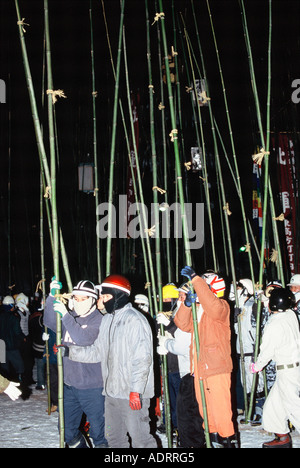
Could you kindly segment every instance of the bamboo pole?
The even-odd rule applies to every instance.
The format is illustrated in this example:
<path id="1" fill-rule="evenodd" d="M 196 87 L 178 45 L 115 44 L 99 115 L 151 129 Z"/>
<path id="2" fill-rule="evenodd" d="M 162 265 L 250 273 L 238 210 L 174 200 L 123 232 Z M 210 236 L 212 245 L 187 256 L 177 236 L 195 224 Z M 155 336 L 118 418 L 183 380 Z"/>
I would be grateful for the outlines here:
<path id="1" fill-rule="evenodd" d="M 161 123 L 162 139 L 163 161 L 163 171 L 164 191 L 165 189 L 164 198 L 164 202 L 167 208 L 169 206 L 168 187 L 167 162 L 167 148 L 166 137 L 165 114 L 165 107 L 164 90 L 163 81 L 162 66 L 161 43 L 161 34 L 159 26 L 159 22 L 158 25 L 157 30 L 158 50 L 159 77 L 160 85 L 160 101 Z M 172 282 L 171 259 L 170 239 L 167 236 L 166 243 L 166 253 L 167 271 L 168 283 Z M 169 222 L 169 218 L 167 215 L 166 220 L 166 228 L 168 233 L 170 224 Z M 178 271 L 176 267 L 176 275 Z M 155 2 L 156 7 L 157 2 Z M 177 244 L 178 239 L 176 239 Z"/>
<path id="2" fill-rule="evenodd" d="M 244 204 L 243 200 L 243 196 L 238 165 L 237 161 L 235 145 L 232 128 L 230 114 L 228 106 L 226 90 L 225 85 L 221 63 L 215 31 L 210 7 L 209 0 L 206 0 L 207 7 L 210 20 L 211 28 L 214 42 L 218 65 L 222 88 L 228 126 L 229 133 L 233 156 L 234 165 L 236 174 L 236 179 L 238 187 L 238 192 L 240 203 L 243 223 L 245 235 L 246 243 L 247 245 L 251 245 L 249 236 L 246 216 Z M 248 249 L 248 255 L 250 271 L 251 278 L 253 285 L 254 290 L 255 288 L 255 280 L 252 257 L 251 249 Z"/>
<path id="3" fill-rule="evenodd" d="M 91 46 L 91 57 L 92 79 L 92 93 L 93 115 L 93 143 L 94 165 L 95 188 L 94 190 L 96 213 L 96 226 L 98 222 L 97 208 L 99 204 L 99 191 L 98 168 L 97 141 L 97 126 L 96 103 L 97 93 L 95 83 L 95 75 L 94 44 L 93 23 L 93 19 L 92 0 L 90 0 L 89 16 L 90 22 Z M 99 285 L 101 282 L 101 269 L 100 246 L 100 239 L 98 235 L 96 235 L 96 248 L 97 270 L 97 278 Z"/>
<path id="4" fill-rule="evenodd" d="M 164 53 L 164 58 L 166 70 L 166 75 L 168 90 L 170 110 L 171 122 L 172 127 L 171 134 L 171 139 L 174 145 L 175 165 L 176 163 L 178 189 L 179 197 L 182 213 L 182 219 L 184 242 L 184 246 L 187 265 L 191 266 L 192 262 L 191 252 L 190 250 L 186 216 L 184 202 L 184 196 L 182 180 L 181 169 L 179 154 L 176 120 L 174 109 L 174 102 L 171 83 L 169 66 L 167 42 L 165 26 L 165 15 L 163 9 L 163 4 L 162 0 L 159 0 L 159 16 L 161 23 L 161 25 Z M 202 401 L 204 415 L 205 435 L 207 448 L 211 448 L 211 444 L 209 435 L 207 413 L 204 389 L 202 378 L 199 382 Z M 196 345 L 197 359 L 199 358 L 200 347 L 199 346 L 199 339 L 197 317 L 196 309 L 193 304 L 192 308 L 194 332 Z"/>
<path id="5" fill-rule="evenodd" d="M 145 0 L 146 23 L 147 37 L 147 58 L 148 68 L 149 86 L 148 84 L 149 92 L 150 114 L 150 133 L 152 156 L 153 187 L 158 187 L 157 170 L 157 160 L 155 138 L 154 113 L 154 106 L 153 93 L 154 93 L 152 77 L 151 60 L 150 33 L 150 27 L 148 7 L 148 1 Z M 158 191 L 153 189 L 154 215 L 154 222 L 156 227 L 155 242 L 156 271 L 157 277 L 157 286 L 159 302 L 159 310 L 163 309 L 162 286 L 161 261 L 160 246 L 160 238 L 159 227 L 160 223 L 159 219 L 158 196 Z M 170 400 L 168 388 L 167 355 L 162 356 L 162 369 L 164 389 L 165 415 L 165 424 L 168 443 L 168 447 L 172 448 L 172 431 L 170 405 Z M 164 328 L 161 323 L 160 330 L 161 333 L 164 337 Z"/>
<path id="6" fill-rule="evenodd" d="M 271 57 L 272 35 L 272 0 L 269 0 L 269 26 L 268 49 L 268 80 L 267 99 L 266 122 L 266 153 L 264 159 L 264 187 L 263 210 L 263 219 L 261 245 L 260 263 L 259 274 L 259 284 L 263 284 L 263 280 L 265 259 L 265 245 L 267 222 L 268 201 L 269 187 L 269 158 L 270 136 L 270 116 L 271 94 Z M 256 330 L 256 340 L 254 358 L 256 362 L 258 354 L 260 342 L 260 329 L 261 307 L 261 298 L 258 302 Z M 257 377 L 257 374 L 254 374 L 250 398 L 248 418 L 250 420 L 252 410 Z"/>
<path id="7" fill-rule="evenodd" d="M 112 228 L 112 213 L 113 201 L 114 179 L 115 157 L 116 138 L 117 124 L 117 117 L 118 103 L 119 91 L 120 69 L 121 63 L 122 43 L 124 16 L 125 0 L 121 0 L 121 4 L 120 23 L 119 30 L 118 51 L 116 69 L 115 86 L 115 90 L 113 110 L 113 118 L 112 131 L 111 142 L 110 159 L 109 182 L 108 205 L 108 232 L 106 252 L 106 276 L 110 275 L 111 250 Z"/>
<path id="8" fill-rule="evenodd" d="M 257 88 L 255 71 L 254 66 L 251 46 L 249 33 L 248 29 L 246 12 L 244 2 L 243 0 L 240 0 L 240 4 L 243 24 L 245 41 L 248 54 L 249 67 L 252 87 L 256 109 L 257 121 L 260 135 L 261 143 L 261 148 L 265 148 L 265 138 L 263 130 L 261 111 Z M 270 208 L 271 212 L 272 224 L 274 239 L 275 246 L 278 253 L 277 268 L 278 275 L 284 287 L 285 281 L 283 270 L 283 266 L 281 249 L 278 232 L 277 226 L 275 218 L 276 217 L 273 196 L 271 181 L 269 176 L 269 180 L 268 182 L 269 186 Z"/>
<path id="9" fill-rule="evenodd" d="M 51 198 L 52 218 L 53 240 L 53 267 L 54 275 L 58 281 L 59 279 L 59 232 L 57 212 L 56 187 L 56 159 L 55 142 L 53 105 L 53 99 L 52 94 L 48 91 L 54 91 L 52 74 L 51 51 L 49 24 L 49 19 L 48 0 L 44 0 L 44 13 L 45 25 L 46 47 L 47 78 L 48 94 L 48 113 L 49 135 L 50 156 L 51 178 Z M 63 398 L 63 366 L 61 349 L 59 349 L 57 356 L 58 378 L 58 399 L 59 421 L 60 448 L 64 448 L 64 421 Z M 57 315 L 56 332 L 56 343 L 59 347 L 61 343 L 61 319 L 58 313 Z"/>

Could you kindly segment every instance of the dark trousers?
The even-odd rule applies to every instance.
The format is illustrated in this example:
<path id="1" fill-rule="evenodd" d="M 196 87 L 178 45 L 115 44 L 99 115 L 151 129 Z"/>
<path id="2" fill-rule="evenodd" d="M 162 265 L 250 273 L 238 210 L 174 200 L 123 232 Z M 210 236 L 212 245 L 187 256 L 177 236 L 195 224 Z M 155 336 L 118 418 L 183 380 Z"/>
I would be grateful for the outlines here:
<path id="1" fill-rule="evenodd" d="M 177 416 L 178 428 L 180 447 L 191 448 L 203 448 L 205 443 L 205 438 L 203 426 L 203 420 L 199 412 L 199 408 L 195 393 L 194 382 L 194 377 L 188 373 L 181 380 L 179 391 L 177 397 Z"/>
<path id="2" fill-rule="evenodd" d="M 88 389 L 81 390 L 64 384 L 64 404 L 65 442 L 68 444 L 76 438 L 80 433 L 79 428 L 83 414 L 84 412 L 90 425 L 90 429 L 89 434 L 95 446 L 107 443 L 106 442 L 105 435 L 104 412 L 104 401 L 105 397 L 102 394 L 102 388 Z"/>

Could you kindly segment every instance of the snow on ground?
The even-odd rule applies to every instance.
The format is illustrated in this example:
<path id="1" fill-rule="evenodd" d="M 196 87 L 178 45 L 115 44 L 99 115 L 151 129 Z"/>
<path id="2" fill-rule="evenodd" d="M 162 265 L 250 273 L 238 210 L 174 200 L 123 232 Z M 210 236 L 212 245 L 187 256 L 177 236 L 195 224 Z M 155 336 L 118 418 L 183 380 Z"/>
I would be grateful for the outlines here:
<path id="1" fill-rule="evenodd" d="M 32 385 L 32 393 L 29 399 L 25 400 L 20 398 L 14 402 L 10 400 L 8 396 L 4 394 L 0 394 L 0 418 L 1 422 L 0 433 L 0 448 L 59 448 L 58 425 L 58 413 L 54 413 L 49 416 L 47 410 L 47 391 L 37 391 Z M 267 433 L 260 427 L 252 427 L 249 425 L 239 425 L 240 436 L 241 440 L 241 448 L 261 448 L 263 442 L 271 440 L 274 436 Z M 300 448 L 300 436 L 295 430 L 292 434 L 294 448 Z M 160 436 L 163 447 L 167 448 L 166 439 L 165 437 Z"/>

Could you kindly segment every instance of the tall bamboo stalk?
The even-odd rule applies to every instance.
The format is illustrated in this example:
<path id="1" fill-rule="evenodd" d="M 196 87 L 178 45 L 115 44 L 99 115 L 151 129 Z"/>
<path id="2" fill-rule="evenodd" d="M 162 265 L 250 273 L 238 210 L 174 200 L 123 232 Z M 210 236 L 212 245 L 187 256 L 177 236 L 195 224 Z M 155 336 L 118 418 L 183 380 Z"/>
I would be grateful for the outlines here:
<path id="1" fill-rule="evenodd" d="M 213 20 L 210 7 L 209 0 L 206 0 L 207 7 L 209 15 L 212 33 L 214 42 L 218 65 L 222 88 L 228 126 L 229 133 L 233 156 L 234 165 L 236 174 L 236 179 L 238 187 L 238 192 L 240 203 L 243 223 L 245 235 L 246 244 L 251 245 L 249 236 L 246 216 L 244 204 L 243 199 L 243 194 L 241 185 L 240 180 L 239 169 L 237 161 L 235 145 L 232 128 L 230 114 L 227 99 L 226 89 L 223 74 L 217 41 L 214 27 Z M 253 284 L 253 288 L 255 288 L 255 280 L 252 257 L 251 249 L 249 247 L 248 251 L 248 255 L 250 271 L 251 279 Z"/>
<path id="2" fill-rule="evenodd" d="M 182 212 L 182 220 L 186 263 L 191 266 L 192 262 L 191 252 L 190 249 L 185 208 L 184 196 L 180 161 L 179 154 L 176 118 L 174 108 L 174 101 L 173 97 L 169 66 L 167 40 L 165 26 L 165 15 L 163 9 L 163 4 L 162 0 L 159 0 L 159 12 L 160 16 L 164 53 L 164 58 L 166 70 L 166 75 L 168 90 L 170 110 L 171 122 L 172 128 L 171 133 L 174 146 L 175 163 L 176 167 L 179 198 Z M 205 430 L 205 435 L 207 448 L 211 448 L 211 444 L 209 435 L 207 413 L 203 381 L 201 378 L 199 382 L 202 401 Z M 192 312 L 193 316 L 194 335 L 196 345 L 197 359 L 198 361 L 200 349 L 199 342 L 198 325 L 196 309 L 193 304 Z"/>
<path id="3" fill-rule="evenodd" d="M 106 276 L 110 275 L 111 250 L 112 228 L 112 216 L 113 200 L 114 180 L 115 158 L 116 137 L 117 125 L 117 115 L 118 107 L 119 91 L 120 69 L 121 64 L 122 44 L 124 17 L 125 0 L 121 0 L 121 5 L 120 22 L 119 31 L 118 50 L 116 68 L 115 86 L 115 90 L 113 112 L 112 134 L 111 139 L 110 162 L 109 178 L 108 209 L 108 232 L 106 252 Z"/>
<path id="4" fill-rule="evenodd" d="M 257 89 L 256 78 L 253 60 L 252 51 L 249 33 L 248 29 L 246 12 L 244 2 L 243 0 L 240 0 L 240 5 L 241 9 L 244 32 L 245 39 L 248 56 L 250 74 L 252 87 L 256 109 L 257 121 L 260 134 L 261 144 L 261 148 L 265 148 L 265 138 L 263 129 L 261 111 L 258 93 Z M 270 176 L 269 179 L 269 188 L 270 206 L 274 239 L 275 246 L 278 253 L 277 266 L 278 277 L 279 277 L 283 285 L 285 284 L 285 280 L 283 270 L 283 266 L 281 249 L 278 232 L 277 226 L 275 218 L 276 217 L 271 183 Z"/>
<path id="5" fill-rule="evenodd" d="M 268 81 L 267 98 L 266 121 L 266 153 L 264 159 L 264 187 L 263 210 L 263 219 L 261 245 L 260 263 L 259 274 L 259 284 L 263 284 L 265 257 L 265 245 L 267 222 L 268 203 L 269 185 L 269 159 L 270 137 L 270 116 L 271 94 L 271 57 L 272 35 L 272 0 L 269 0 L 269 26 L 268 49 Z M 260 334 L 261 302 L 259 299 L 258 304 L 256 330 L 256 340 L 254 358 L 256 362 L 260 343 Z M 257 377 L 257 374 L 254 374 L 252 388 L 250 397 L 248 418 L 250 419 L 252 410 Z"/>
<path id="6" fill-rule="evenodd" d="M 90 20 L 91 46 L 91 57 L 92 79 L 92 93 L 93 115 L 93 145 L 94 163 L 94 167 L 95 187 L 94 192 L 96 212 L 96 226 L 98 221 L 97 208 L 99 204 L 99 191 L 98 168 L 97 141 L 97 126 L 96 103 L 97 93 L 95 83 L 95 74 L 94 51 L 94 42 L 93 25 L 93 21 L 92 0 L 90 0 L 89 16 Z M 96 248 L 97 270 L 97 275 L 98 283 L 101 284 L 101 269 L 100 246 L 100 239 L 98 235 L 96 235 Z"/>
<path id="7" fill-rule="evenodd" d="M 150 34 L 150 27 L 148 7 L 148 1 L 145 0 L 146 21 L 147 39 L 147 56 L 149 85 L 148 84 L 149 91 L 150 113 L 150 133 L 152 156 L 153 187 L 158 187 L 157 170 L 157 160 L 155 138 L 154 113 L 153 86 L 152 78 L 151 59 Z M 159 310 L 162 310 L 163 301 L 162 294 L 162 281 L 161 264 L 160 241 L 159 224 L 160 226 L 158 202 L 158 193 L 156 189 L 153 190 L 154 214 L 154 222 L 156 227 L 155 242 L 156 271 L 157 277 L 157 286 L 159 301 Z M 162 356 L 162 368 L 164 392 L 165 412 L 165 423 L 168 442 L 168 446 L 172 448 L 172 431 L 170 405 L 170 400 L 168 388 L 167 356 Z M 160 330 L 162 335 L 164 335 L 164 328 L 161 324 Z"/>
<path id="8" fill-rule="evenodd" d="M 55 142 L 53 100 L 52 94 L 48 91 L 54 91 L 52 73 L 51 52 L 50 35 L 49 24 L 49 19 L 48 0 L 44 0 L 44 14 L 45 26 L 46 48 L 47 77 L 48 95 L 48 114 L 49 136 L 50 156 L 51 178 L 51 198 L 52 218 L 53 240 L 53 269 L 56 279 L 59 280 L 59 232 L 57 212 L 56 187 L 56 159 Z M 59 420 L 60 448 L 64 448 L 64 421 L 63 398 L 63 366 L 61 349 L 59 349 L 57 356 L 58 378 L 58 398 Z M 58 313 L 57 315 L 56 334 L 56 341 L 57 345 L 61 345 L 61 319 Z"/>

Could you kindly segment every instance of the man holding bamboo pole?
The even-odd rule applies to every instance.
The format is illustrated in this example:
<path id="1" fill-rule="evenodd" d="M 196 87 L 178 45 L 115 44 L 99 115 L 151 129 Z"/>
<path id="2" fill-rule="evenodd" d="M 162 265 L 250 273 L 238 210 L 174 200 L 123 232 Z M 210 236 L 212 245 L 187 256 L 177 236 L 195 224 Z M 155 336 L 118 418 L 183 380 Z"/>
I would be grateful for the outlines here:
<path id="1" fill-rule="evenodd" d="M 195 378 L 195 389 L 200 413 L 203 418 L 204 412 L 201 395 L 197 383 L 199 379 L 203 381 L 207 408 L 209 432 L 213 448 L 236 448 L 235 431 L 232 419 L 231 394 L 231 376 L 232 368 L 231 351 L 230 308 L 228 303 L 222 298 L 225 290 L 224 280 L 215 274 L 206 274 L 201 277 L 196 274 L 192 268 L 187 266 L 181 271 L 182 275 L 187 277 L 191 282 L 196 294 L 188 293 L 185 303 L 181 305 L 175 317 L 175 323 L 181 330 L 192 333 L 192 344 L 190 349 L 191 357 L 191 373 Z M 200 305 L 197 314 L 200 348 L 199 359 L 197 357 L 194 341 L 193 319 L 191 309 L 191 303 L 196 301 L 197 295 Z"/>
<path id="2" fill-rule="evenodd" d="M 54 299 L 55 292 L 61 288 L 61 284 L 54 279 L 49 287 L 51 291 L 46 301 L 44 323 L 49 329 L 56 330 L 56 316 L 61 317 L 62 329 L 62 346 L 64 350 L 63 360 L 64 374 L 64 400 L 65 442 L 69 448 L 87 448 L 91 446 L 95 448 L 107 448 L 107 443 L 104 430 L 104 409 L 103 382 L 100 362 L 94 363 L 81 363 L 70 361 L 68 354 L 68 348 L 71 344 L 81 346 L 88 346 L 94 343 L 98 335 L 102 317 L 97 308 L 98 291 L 92 282 L 86 280 L 81 281 L 74 287 L 67 307 L 60 301 Z M 90 443 L 78 429 L 84 412 L 90 425 Z"/>

